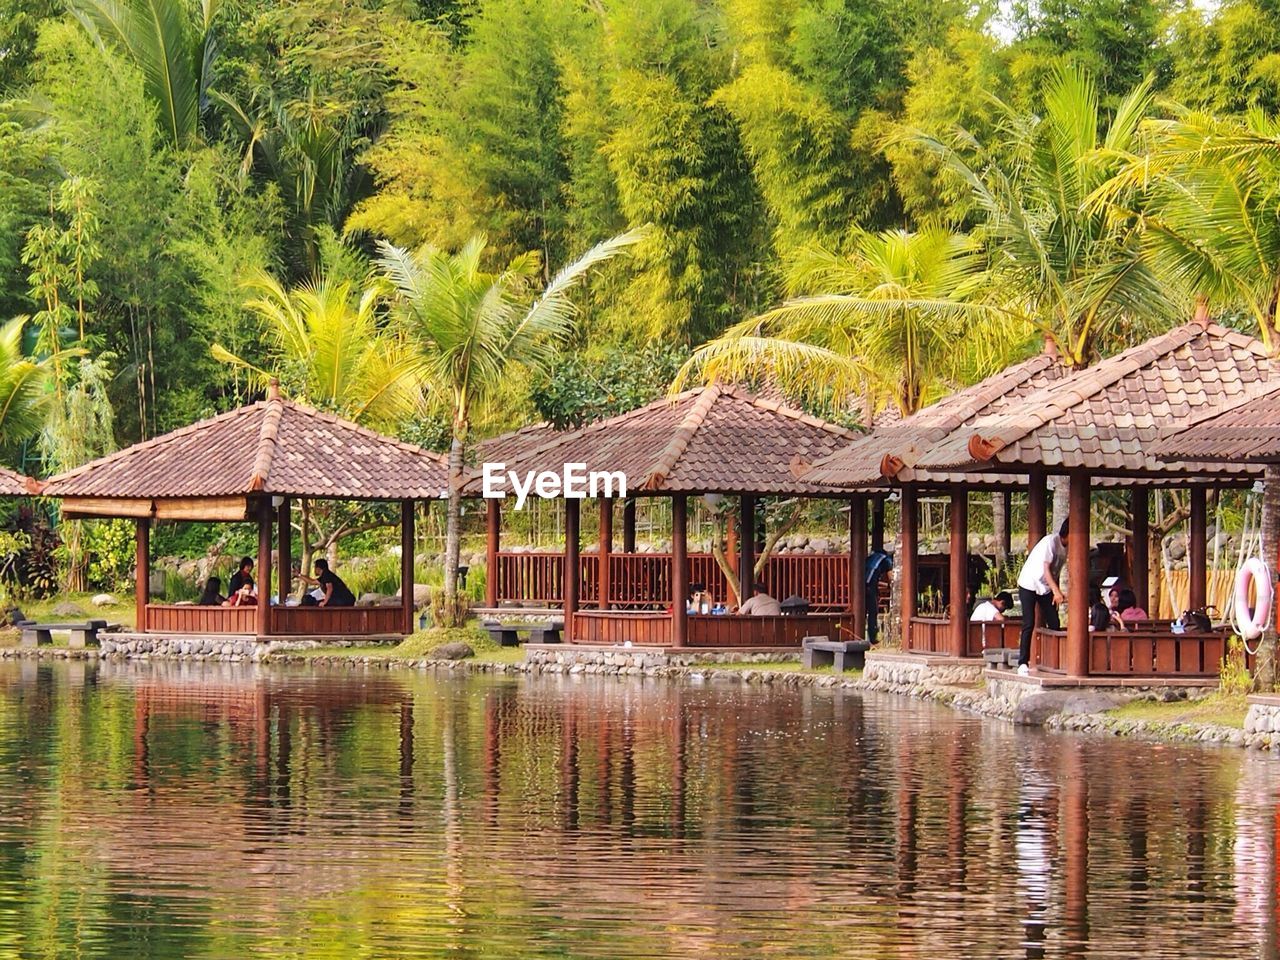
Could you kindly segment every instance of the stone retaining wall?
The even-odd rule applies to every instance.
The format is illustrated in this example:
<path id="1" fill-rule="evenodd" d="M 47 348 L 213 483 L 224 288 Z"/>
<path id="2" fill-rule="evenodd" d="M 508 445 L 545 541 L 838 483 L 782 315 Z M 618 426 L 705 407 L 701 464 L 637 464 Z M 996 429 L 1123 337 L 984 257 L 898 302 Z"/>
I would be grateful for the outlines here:
<path id="1" fill-rule="evenodd" d="M 99 634 L 99 655 L 105 658 L 140 659 L 177 659 L 234 662 L 260 662 L 280 653 L 328 646 L 335 647 L 367 645 L 367 640 L 357 641 L 265 640 L 249 636 L 195 636 L 169 637 L 161 635 L 115 634 Z"/>
<path id="2" fill-rule="evenodd" d="M 1245 733 L 1250 734 L 1280 734 L 1280 696 L 1274 695 L 1255 695 L 1248 697 L 1249 705 L 1245 720 Z"/>
<path id="3" fill-rule="evenodd" d="M 870 688 L 892 690 L 945 686 L 970 686 L 980 682 L 985 663 L 941 657 L 934 657 L 903 653 L 874 651 L 867 655 L 863 680 Z"/>

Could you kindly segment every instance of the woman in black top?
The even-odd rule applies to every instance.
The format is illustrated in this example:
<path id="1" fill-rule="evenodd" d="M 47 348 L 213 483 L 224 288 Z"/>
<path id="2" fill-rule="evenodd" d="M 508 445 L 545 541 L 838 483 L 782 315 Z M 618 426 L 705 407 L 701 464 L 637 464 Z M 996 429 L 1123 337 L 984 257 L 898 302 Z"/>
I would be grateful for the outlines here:
<path id="1" fill-rule="evenodd" d="M 254 563 L 252 559 L 246 556 L 241 558 L 238 569 L 231 576 L 228 588 L 229 596 L 234 596 L 241 591 L 246 584 L 253 590 L 254 584 L 252 573 Z"/>
<path id="2" fill-rule="evenodd" d="M 220 593 L 221 585 L 220 577 L 210 577 L 206 582 L 202 593 L 196 604 L 206 606 L 220 606 L 224 603 L 226 598 L 222 597 Z"/>
<path id="3" fill-rule="evenodd" d="M 315 565 L 316 577 L 303 577 L 307 582 L 316 583 L 325 596 L 318 600 L 318 605 L 324 607 L 351 607 L 355 605 L 356 600 L 354 595 L 347 585 L 334 573 L 330 569 L 326 559 L 317 559 Z"/>

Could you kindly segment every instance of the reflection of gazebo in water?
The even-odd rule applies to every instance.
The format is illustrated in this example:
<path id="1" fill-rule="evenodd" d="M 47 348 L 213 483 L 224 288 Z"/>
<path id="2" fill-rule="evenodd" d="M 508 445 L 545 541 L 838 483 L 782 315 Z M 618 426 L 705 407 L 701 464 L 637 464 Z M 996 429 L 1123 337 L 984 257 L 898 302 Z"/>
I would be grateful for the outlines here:
<path id="1" fill-rule="evenodd" d="M 542 598 L 563 605 L 569 642 L 593 644 L 630 643 L 663 647 L 795 647 L 808 634 L 836 635 L 843 623 L 850 638 L 865 619 L 865 596 L 862 585 L 867 546 L 868 493 L 839 494 L 850 501 L 850 552 L 838 555 L 791 555 L 776 557 L 760 577 L 779 601 L 794 593 L 808 599 L 816 612 L 793 616 L 685 615 L 691 581 L 710 585 L 718 600 L 727 597 L 727 581 L 712 554 L 690 555 L 688 548 L 688 496 L 736 497 L 741 533 L 725 549 L 733 576 L 750 583 L 755 568 L 760 532 L 756 507 L 760 497 L 834 497 L 835 490 L 797 478 L 804 466 L 848 444 L 856 435 L 840 426 L 731 388 L 712 386 L 687 392 L 577 430 L 560 433 L 533 427 L 486 444 L 479 452 L 488 463 L 501 459 L 507 471 L 563 474 L 567 464 L 585 464 L 585 470 L 623 474 L 628 496 L 669 497 L 672 510 L 671 553 L 662 554 L 635 552 L 633 499 L 624 506 L 624 551 L 613 552 L 613 499 L 601 486 L 599 551 L 582 557 L 580 546 L 580 499 L 564 500 L 566 549 L 563 554 L 503 554 L 500 550 L 500 499 L 488 499 L 489 606 L 496 606 L 523 564 L 525 578 L 542 584 Z M 467 493 L 481 493 L 481 477 L 469 481 Z M 596 609 L 579 609 L 584 601 Z"/>
<path id="2" fill-rule="evenodd" d="M 137 524 L 137 630 L 157 634 L 229 634 L 257 636 L 365 636 L 404 634 L 413 630 L 413 500 L 439 498 L 448 483 L 445 468 L 437 455 L 282 398 L 274 383 L 266 399 L 135 445 L 47 480 L 42 493 L 62 499 L 64 515 L 72 518 L 131 517 Z M 292 498 L 400 502 L 402 515 L 401 604 L 396 607 L 321 608 L 286 605 L 292 580 L 290 511 Z M 257 606 L 215 607 L 151 603 L 148 593 L 152 520 L 221 522 L 256 521 L 258 528 L 256 578 L 259 586 Z M 272 525 L 277 526 L 278 603 L 272 604 Z"/>
<path id="3" fill-rule="evenodd" d="M 1093 366 L 1054 380 L 999 408 L 957 425 L 944 435 L 904 437 L 897 449 L 882 456 L 881 480 L 904 484 L 947 475 L 960 498 L 985 477 L 1030 476 L 1032 539 L 1044 529 L 1044 477 L 1055 474 L 1066 478 L 1070 493 L 1069 516 L 1072 532 L 1090 531 L 1090 490 L 1097 485 L 1131 487 L 1130 546 L 1132 584 L 1140 607 L 1148 607 L 1148 490 L 1152 485 L 1189 488 L 1189 609 L 1206 605 L 1207 488 L 1250 484 L 1261 471 L 1242 462 L 1210 464 L 1162 461 L 1152 454 L 1159 433 L 1190 422 L 1207 410 L 1260 389 L 1274 367 L 1260 341 L 1208 322 L 1203 316 Z M 1037 629 L 1030 664 L 1038 673 L 1073 677 L 1216 677 L 1224 642 L 1223 631 L 1175 634 L 1167 621 L 1148 621 L 1138 632 L 1089 631 L 1087 584 L 1095 580 L 1088 535 L 1070 537 L 1067 565 L 1069 605 L 1066 630 Z M 910 650 L 921 627 L 912 567 L 916 547 L 914 498 L 904 497 L 902 617 Z M 867 478 L 838 475 L 839 455 L 808 476 L 840 483 Z M 953 549 L 968 549 L 964 520 L 953 515 Z M 952 602 L 948 627 L 967 614 L 966 606 Z"/>

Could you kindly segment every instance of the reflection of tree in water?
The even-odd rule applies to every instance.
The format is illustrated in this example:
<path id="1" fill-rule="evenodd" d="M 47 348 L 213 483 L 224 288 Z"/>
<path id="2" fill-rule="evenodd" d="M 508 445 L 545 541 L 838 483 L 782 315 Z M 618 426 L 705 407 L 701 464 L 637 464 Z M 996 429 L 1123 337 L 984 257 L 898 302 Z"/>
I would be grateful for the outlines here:
<path id="1" fill-rule="evenodd" d="M 445 951 L 481 956 L 743 956 L 782 952 L 849 957 L 1143 955 L 1143 944 L 1160 942 L 1171 956 L 1221 956 L 1274 940 L 1274 793 L 1270 777 L 1245 780 L 1241 755 L 1045 736 L 891 698 L 714 684 L 699 688 L 587 678 L 437 680 L 429 676 L 107 664 L 98 683 L 0 665 L 1 799 L 10 805 L 0 828 L 0 883 L 31 881 L 33 893 L 20 922 L 50 945 L 93 935 L 126 944 L 128 928 L 154 930 L 152 956 L 243 955 L 264 944 L 281 957 L 310 951 L 395 956 Z M 1243 902 L 1248 926 L 1234 926 L 1231 914 Z M 16 922 L 0 913 L 0 938 Z"/>

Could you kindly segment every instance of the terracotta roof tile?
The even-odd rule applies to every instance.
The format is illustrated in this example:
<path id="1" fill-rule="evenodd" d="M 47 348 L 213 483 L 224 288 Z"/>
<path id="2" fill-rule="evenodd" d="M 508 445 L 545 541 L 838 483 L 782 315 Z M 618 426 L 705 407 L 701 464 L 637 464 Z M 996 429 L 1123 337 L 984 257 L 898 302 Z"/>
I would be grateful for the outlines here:
<path id="1" fill-rule="evenodd" d="M 39 493 L 40 487 L 38 481 L 10 469 L 0 467 L 0 496 L 14 497 L 19 496 L 29 496 Z"/>
<path id="2" fill-rule="evenodd" d="M 335 416 L 287 400 L 272 398 L 199 422 L 130 447 L 47 480 L 42 486 L 45 495 L 117 498 L 174 498 L 236 496 L 254 493 L 344 499 L 422 499 L 439 497 L 447 487 L 447 472 L 442 458 L 418 447 L 382 435 Z"/>
<path id="3" fill-rule="evenodd" d="M 920 459 L 916 467 L 927 471 L 981 469 L 987 463 L 1002 465 L 1006 470 L 1037 465 L 1096 471 L 1148 471 L 1158 474 L 1204 473 L 1206 468 L 1162 462 L 1152 455 L 1151 446 L 1159 432 L 1186 425 L 1208 410 L 1248 393 L 1247 384 L 1278 375 L 1261 342 L 1214 324 L 1192 321 L 1028 395 L 1016 408 L 990 413 L 938 440 Z M 1239 463 L 1212 469 L 1212 474 L 1238 474 L 1249 469 Z M 976 458 L 974 450 L 991 451 L 986 459 Z"/>
<path id="4" fill-rule="evenodd" d="M 539 444 L 499 443 L 501 437 L 481 453 L 511 453 L 502 457 L 508 471 L 562 471 L 565 463 L 586 463 L 587 470 L 616 471 L 625 475 L 628 490 L 699 493 L 831 494 L 831 489 L 797 477 L 798 470 L 848 444 L 856 435 L 852 431 L 787 407 L 773 400 L 762 400 L 736 388 L 713 386 L 685 392 L 672 399 L 662 399 L 635 410 L 570 432 L 548 432 Z M 479 473 L 474 470 L 465 491 L 478 494 L 482 482 Z"/>
<path id="5" fill-rule="evenodd" d="M 1161 460 L 1202 462 L 1273 463 L 1280 462 L 1280 380 L 1260 387 L 1254 386 L 1227 401 L 1201 411 L 1188 425 L 1181 425 L 1166 431 L 1152 446 L 1152 453 Z"/>

